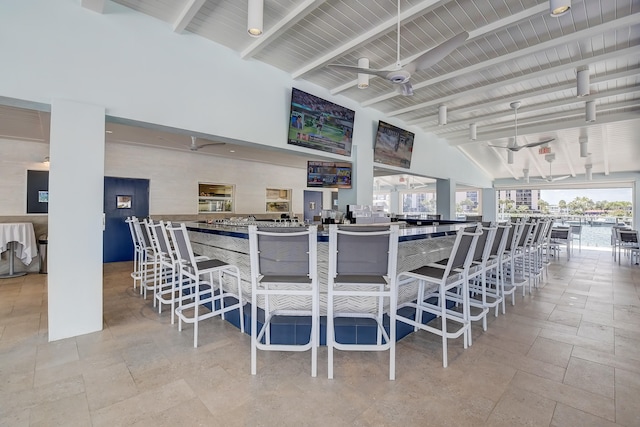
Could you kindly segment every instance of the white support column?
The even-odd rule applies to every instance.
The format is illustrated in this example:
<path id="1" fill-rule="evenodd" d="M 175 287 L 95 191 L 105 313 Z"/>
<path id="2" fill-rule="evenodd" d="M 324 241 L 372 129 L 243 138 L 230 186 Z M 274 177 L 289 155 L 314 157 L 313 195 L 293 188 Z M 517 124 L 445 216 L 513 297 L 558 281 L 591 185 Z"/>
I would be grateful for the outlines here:
<path id="1" fill-rule="evenodd" d="M 496 190 L 493 188 L 483 188 L 481 192 L 482 196 L 482 208 L 481 212 L 483 221 L 497 221 L 497 199 Z"/>
<path id="2" fill-rule="evenodd" d="M 103 325 L 103 262 L 103 210 L 105 139 L 105 111 L 103 107 L 65 100 L 53 100 L 51 114 L 49 191 L 50 195 L 48 221 L 49 240 L 48 277 L 48 314 L 49 342 L 101 330 Z"/>
<path id="3" fill-rule="evenodd" d="M 352 148 L 352 160 L 353 164 L 352 175 L 352 189 L 338 189 L 338 203 L 340 211 L 346 212 L 346 206 L 351 204 L 366 205 L 373 205 L 373 171 L 372 154 L 373 150 L 371 149 L 369 154 L 366 150 L 361 150 L 360 147 L 354 145 Z"/>
<path id="4" fill-rule="evenodd" d="M 437 179 L 436 184 L 436 191 L 437 195 L 436 204 L 436 212 L 440 215 L 443 220 L 455 219 L 455 206 L 456 186 L 455 182 L 449 179 Z"/>

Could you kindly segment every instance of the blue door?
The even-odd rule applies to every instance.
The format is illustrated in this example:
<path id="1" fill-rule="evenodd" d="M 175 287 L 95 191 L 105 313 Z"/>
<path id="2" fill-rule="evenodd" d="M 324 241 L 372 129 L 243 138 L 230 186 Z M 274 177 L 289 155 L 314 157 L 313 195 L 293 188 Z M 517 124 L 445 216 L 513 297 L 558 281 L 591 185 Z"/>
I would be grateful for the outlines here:
<path id="1" fill-rule="evenodd" d="M 128 224 L 124 220 L 130 216 L 135 216 L 139 218 L 145 218 L 149 216 L 149 179 L 138 179 L 111 177 L 104 177 L 104 199 L 105 229 L 103 235 L 103 263 L 133 260 L 133 244 Z"/>
<path id="2" fill-rule="evenodd" d="M 322 192 L 305 190 L 303 195 L 304 211 L 304 221 L 311 223 L 314 216 L 320 216 L 322 209 L 322 202 L 323 194 Z"/>

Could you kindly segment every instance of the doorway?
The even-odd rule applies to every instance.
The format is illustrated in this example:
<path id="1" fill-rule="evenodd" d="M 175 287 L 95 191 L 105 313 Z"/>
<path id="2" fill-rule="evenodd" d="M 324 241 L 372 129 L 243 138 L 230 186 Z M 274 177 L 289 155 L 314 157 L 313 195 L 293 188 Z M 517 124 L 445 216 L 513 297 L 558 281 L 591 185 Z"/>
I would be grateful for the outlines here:
<path id="1" fill-rule="evenodd" d="M 112 177 L 104 177 L 104 202 L 105 224 L 103 236 L 103 263 L 129 261 L 133 260 L 134 249 L 128 225 L 125 221 L 127 217 L 134 216 L 141 218 L 149 217 L 149 179 L 139 179 Z"/>
<path id="2" fill-rule="evenodd" d="M 304 213 L 304 221 L 309 223 L 313 223 L 313 216 L 321 216 L 323 194 L 322 192 L 305 190 L 303 195 Z"/>

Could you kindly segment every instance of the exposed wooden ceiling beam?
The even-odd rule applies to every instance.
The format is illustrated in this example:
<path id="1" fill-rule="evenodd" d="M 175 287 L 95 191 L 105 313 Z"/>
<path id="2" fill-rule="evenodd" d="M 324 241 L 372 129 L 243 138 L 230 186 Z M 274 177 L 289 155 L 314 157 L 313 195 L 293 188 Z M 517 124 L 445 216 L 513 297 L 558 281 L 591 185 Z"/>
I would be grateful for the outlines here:
<path id="1" fill-rule="evenodd" d="M 423 82 L 413 84 L 414 91 L 453 78 L 491 68 L 499 67 L 501 63 L 509 62 L 538 53 L 542 51 L 582 40 L 612 29 L 628 26 L 636 22 L 640 13 L 636 13 L 625 17 L 592 27 L 586 30 L 573 32 L 567 35 L 495 58 L 490 59 L 437 77 Z M 563 64 L 547 69 L 497 82 L 491 85 L 470 89 L 475 93 L 490 90 L 490 87 L 498 88 L 508 84 L 545 76 L 552 73 L 566 70 L 568 68 L 576 68 L 609 58 L 622 56 L 628 54 L 636 54 L 640 49 L 639 45 L 628 48 L 574 61 L 569 64 Z M 387 115 L 396 116 L 458 98 L 460 94 L 456 93 L 447 97 L 443 97 L 436 100 L 418 104 L 398 110 L 387 112 Z M 362 106 L 369 106 L 398 95 L 396 91 L 361 103 Z"/>
<path id="2" fill-rule="evenodd" d="M 307 64 L 291 73 L 293 79 L 298 78 L 309 72 L 326 65 L 332 61 L 348 52 L 368 43 L 371 43 L 371 39 L 377 38 L 395 29 L 397 25 L 397 16 L 387 20 L 368 31 L 340 46 L 335 48 L 329 53 Z M 401 13 L 400 18 L 401 22 L 410 21 L 442 5 L 447 3 L 452 0 L 425 0 L 418 4 Z"/>
<path id="3" fill-rule="evenodd" d="M 544 12 L 548 12 L 548 6 L 541 4 L 504 18 L 477 29 L 470 32 L 466 44 L 474 39 L 496 31 L 500 29 L 506 28 L 523 21 L 527 20 Z M 330 90 L 331 94 L 337 94 L 352 87 L 357 86 L 357 78 Z M 403 63 L 409 63 L 411 62 L 424 53 L 425 52 L 420 52 L 407 58 Z M 386 100 L 398 95 L 396 93 L 389 93 L 383 96 Z M 381 69 L 387 69 L 395 66 L 395 63 L 387 65 Z M 371 78 L 376 78 L 376 76 L 371 76 Z"/>
<path id="4" fill-rule="evenodd" d="M 305 0 L 277 23 L 273 26 L 265 31 L 262 36 L 256 39 L 245 49 L 241 52 L 240 57 L 244 59 L 250 58 L 257 54 L 275 40 L 282 36 L 289 29 L 299 22 L 324 3 L 327 0 Z"/>
<path id="5" fill-rule="evenodd" d="M 187 3 L 180 13 L 178 17 L 173 24 L 173 31 L 177 33 L 183 32 L 207 0 L 188 0 Z"/>
<path id="6" fill-rule="evenodd" d="M 584 117 L 584 105 L 579 105 L 573 110 L 541 115 L 528 118 L 519 118 L 518 125 L 518 136 L 524 138 L 528 135 L 552 132 L 563 128 L 563 121 L 566 123 L 575 121 L 580 122 L 585 126 Z M 485 127 L 481 133 L 479 128 L 476 141 L 469 140 L 466 132 L 462 131 L 446 136 L 447 142 L 451 145 L 456 146 L 474 144 L 508 138 L 513 136 L 513 123 L 507 123 Z M 610 111 L 614 112 L 621 109 L 636 107 L 640 105 L 640 99 L 618 103 L 606 104 L 602 105 L 600 112 Z M 628 113 L 613 113 L 603 118 L 608 122 L 619 120 L 639 119 Z M 599 117 L 597 122 L 602 123 Z"/>
<path id="7" fill-rule="evenodd" d="M 105 12 L 104 11 L 106 0 L 81 0 L 81 6 L 85 8 L 101 14 Z"/>
<path id="8" fill-rule="evenodd" d="M 512 101 L 503 99 L 495 99 L 495 100 L 482 103 L 454 109 L 448 109 L 447 113 L 448 127 L 442 129 L 437 135 L 443 135 L 447 134 L 454 124 L 460 124 L 479 123 L 483 121 L 495 119 L 508 114 L 512 116 L 512 110 L 504 110 L 504 112 L 481 116 L 476 116 L 461 120 L 456 120 L 456 116 L 458 116 L 471 113 L 475 111 L 490 109 L 497 106 L 505 107 Z M 512 95 L 509 99 L 517 99 L 521 101 L 526 105 L 526 100 L 530 98 L 534 98 L 574 89 L 576 86 L 575 82 L 555 86 L 542 88 L 541 90 L 529 91 L 525 93 Z M 591 78 L 591 86 L 603 83 L 613 83 L 619 80 L 640 75 L 640 68 L 636 68 L 599 76 Z M 434 126 L 437 124 L 437 118 L 432 115 L 404 121 L 407 125 Z M 532 105 L 525 108 L 527 112 L 536 106 Z M 565 105 L 558 101 L 559 105 Z M 571 99 L 566 101 L 571 103 Z M 544 104 L 546 109 L 548 104 Z M 590 96 L 598 96 L 594 94 Z M 582 98 L 575 98 L 578 100 Z"/>

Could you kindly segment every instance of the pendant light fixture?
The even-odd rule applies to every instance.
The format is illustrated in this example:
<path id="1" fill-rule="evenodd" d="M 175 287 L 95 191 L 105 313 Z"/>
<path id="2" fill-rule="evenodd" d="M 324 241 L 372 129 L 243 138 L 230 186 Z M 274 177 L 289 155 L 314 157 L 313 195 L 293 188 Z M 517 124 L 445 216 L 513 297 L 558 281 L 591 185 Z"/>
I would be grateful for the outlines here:
<path id="1" fill-rule="evenodd" d="M 586 179 L 589 181 L 593 180 L 592 179 L 592 164 L 585 164 L 585 171 Z"/>
<path id="2" fill-rule="evenodd" d="M 473 141 L 477 140 L 477 124 L 475 123 L 470 123 L 469 128 L 469 139 Z"/>
<path id="3" fill-rule="evenodd" d="M 589 153 L 588 152 L 588 138 L 586 137 L 581 137 L 579 138 L 580 150 L 580 157 L 588 157 Z"/>
<path id="4" fill-rule="evenodd" d="M 595 101 L 587 101 L 585 104 L 585 116 L 586 122 L 595 122 L 596 120 L 596 108 Z"/>
<path id="5" fill-rule="evenodd" d="M 528 184 L 530 183 L 529 170 L 530 169 L 527 168 L 523 169 L 523 177 L 526 183 Z"/>
<path id="6" fill-rule="evenodd" d="M 447 124 L 447 109 L 446 105 L 440 105 L 438 108 L 438 124 L 439 126 L 443 126 Z"/>
<path id="7" fill-rule="evenodd" d="M 550 9 L 550 13 L 552 17 L 557 17 L 561 16 L 565 14 L 570 10 L 571 6 L 571 0 L 549 0 Z"/>
<path id="8" fill-rule="evenodd" d="M 509 150 L 507 150 L 507 163 L 509 164 L 513 164 L 514 162 L 514 156 L 513 151 Z"/>
<path id="9" fill-rule="evenodd" d="M 360 89 L 365 89 L 369 87 L 369 74 L 362 73 L 358 73 L 357 86 Z M 369 59 L 364 57 L 358 59 L 358 68 L 369 68 Z"/>
<path id="10" fill-rule="evenodd" d="M 248 19 L 248 23 L 247 30 L 250 36 L 255 37 L 260 37 L 263 33 L 263 16 L 264 0 L 248 0 L 248 13 L 247 15 Z"/>
<path id="11" fill-rule="evenodd" d="M 589 69 L 577 70 L 577 96 L 580 97 L 588 96 L 590 93 L 590 78 Z"/>

